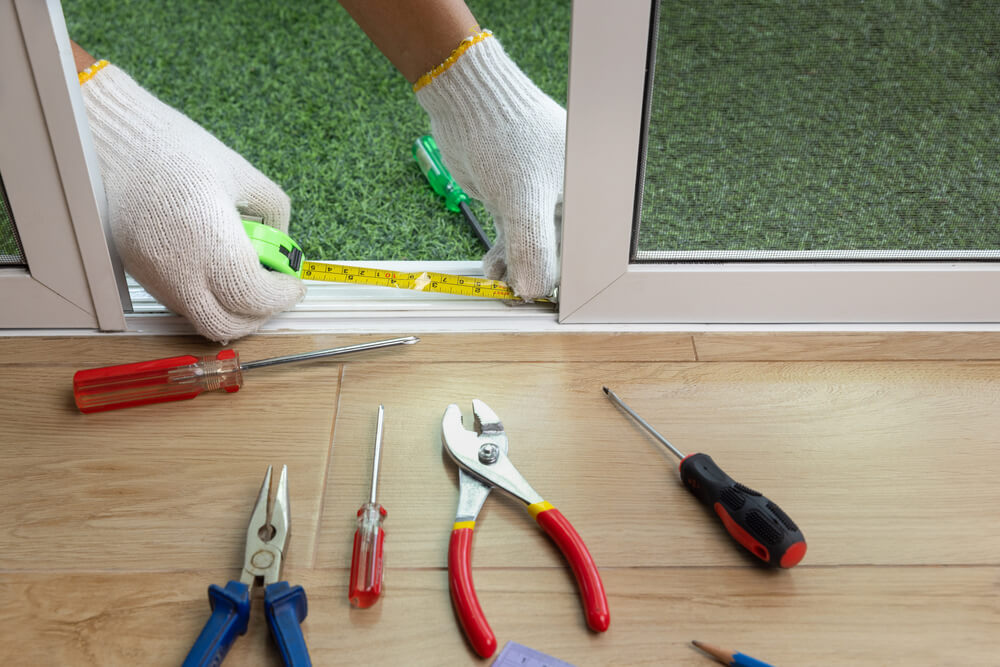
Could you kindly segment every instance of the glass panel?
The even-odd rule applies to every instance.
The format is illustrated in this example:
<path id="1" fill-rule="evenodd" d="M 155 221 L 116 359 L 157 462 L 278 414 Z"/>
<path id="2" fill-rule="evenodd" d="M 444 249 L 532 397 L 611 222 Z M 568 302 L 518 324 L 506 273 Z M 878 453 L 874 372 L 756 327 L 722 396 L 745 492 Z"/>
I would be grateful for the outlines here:
<path id="1" fill-rule="evenodd" d="M 2 180 L 0 180 L 0 266 L 22 266 L 26 265 L 23 251 L 16 230 L 7 199 Z"/>
<path id="2" fill-rule="evenodd" d="M 658 27 L 651 87 L 647 93 L 646 154 L 633 247 L 633 261 L 728 259 L 899 259 L 1000 257 L 1000 113 L 1000 14 L 993 0 L 956 2 L 876 0 L 863 3 L 821 0 L 795 2 L 722 0 L 707 3 L 661 2 L 653 27 Z"/>

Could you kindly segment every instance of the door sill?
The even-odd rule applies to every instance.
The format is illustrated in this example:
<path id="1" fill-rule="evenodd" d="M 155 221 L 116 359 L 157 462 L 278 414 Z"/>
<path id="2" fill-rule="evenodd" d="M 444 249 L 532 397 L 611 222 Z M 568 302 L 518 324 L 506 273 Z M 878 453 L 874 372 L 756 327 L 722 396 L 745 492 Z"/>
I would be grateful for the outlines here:
<path id="1" fill-rule="evenodd" d="M 511 305 L 499 300 L 368 286 L 312 282 L 304 299 L 291 310 L 274 317 L 258 331 L 263 334 L 368 333 L 558 332 L 562 333 L 589 332 L 739 333 L 852 332 L 878 333 L 907 332 L 999 332 L 999 323 L 819 323 L 799 324 L 613 323 L 559 324 L 555 305 L 549 304 L 525 304 Z M 169 312 L 129 276 L 128 285 L 134 312 L 126 315 L 127 332 L 110 333 L 89 329 L 29 329 L 3 330 L 3 336 L 170 335 L 194 335 L 195 331 L 186 320 Z M 421 270 L 471 276 L 482 276 L 479 261 L 449 262 L 413 262 L 385 261 L 357 263 L 371 268 L 406 271 Z"/>

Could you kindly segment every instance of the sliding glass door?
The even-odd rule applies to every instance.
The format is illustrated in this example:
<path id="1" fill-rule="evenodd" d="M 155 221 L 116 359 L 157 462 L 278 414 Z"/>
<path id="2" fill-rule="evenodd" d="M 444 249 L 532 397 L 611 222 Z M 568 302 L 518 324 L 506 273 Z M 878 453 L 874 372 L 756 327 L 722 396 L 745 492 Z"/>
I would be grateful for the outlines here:
<path id="1" fill-rule="evenodd" d="M 698 4 L 675 2 L 575 3 L 571 52 L 565 234 L 561 322 L 798 323 L 1000 322 L 1000 304 L 990 297 L 1000 288 L 1000 88 L 999 10 L 991 2 L 753 3 L 725 0 Z"/>

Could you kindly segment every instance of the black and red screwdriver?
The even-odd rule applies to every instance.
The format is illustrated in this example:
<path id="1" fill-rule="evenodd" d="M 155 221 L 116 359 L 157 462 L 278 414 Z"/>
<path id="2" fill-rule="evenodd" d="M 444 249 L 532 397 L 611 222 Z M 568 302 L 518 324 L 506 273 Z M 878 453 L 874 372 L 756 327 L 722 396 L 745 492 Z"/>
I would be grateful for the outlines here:
<path id="1" fill-rule="evenodd" d="M 609 387 L 602 387 L 608 397 L 632 417 L 669 451 L 681 459 L 680 474 L 682 482 L 697 499 L 715 512 L 731 536 L 740 544 L 767 564 L 784 568 L 793 567 L 801 561 L 806 551 L 806 543 L 800 529 L 779 506 L 760 493 L 733 480 L 707 454 L 697 453 L 686 456 L 629 407 Z"/>

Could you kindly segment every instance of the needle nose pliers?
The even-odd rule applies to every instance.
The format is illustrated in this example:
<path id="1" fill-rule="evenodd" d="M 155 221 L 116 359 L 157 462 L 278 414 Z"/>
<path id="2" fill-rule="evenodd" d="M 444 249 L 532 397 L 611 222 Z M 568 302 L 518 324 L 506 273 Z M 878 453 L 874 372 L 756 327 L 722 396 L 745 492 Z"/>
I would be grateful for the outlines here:
<path id="1" fill-rule="evenodd" d="M 307 598 L 302 586 L 291 587 L 287 582 L 278 581 L 290 532 L 290 516 L 286 465 L 282 468 L 271 513 L 267 512 L 271 485 L 272 469 L 269 465 L 247 529 L 246 546 L 243 570 L 239 581 L 229 581 L 224 588 L 216 585 L 209 586 L 209 597 L 212 613 L 184 662 L 184 667 L 216 666 L 220 664 L 238 636 L 246 633 L 249 621 L 252 589 L 258 583 L 263 583 L 265 594 L 265 610 L 268 623 L 286 666 L 307 667 L 311 662 L 300 624 L 307 616 Z"/>
<path id="2" fill-rule="evenodd" d="M 449 586 L 454 607 L 467 638 L 478 655 L 484 658 L 492 656 L 498 644 L 478 602 L 471 576 L 471 540 L 477 516 L 492 489 L 499 488 L 525 504 L 529 513 L 559 547 L 573 571 L 582 597 L 587 625 L 595 632 L 604 632 L 609 626 L 610 618 L 607 600 L 598 570 L 582 539 L 564 516 L 533 489 L 508 459 L 508 439 L 502 423 L 494 411 L 480 399 L 473 399 L 475 431 L 464 429 L 461 410 L 454 404 L 448 406 L 442 421 L 442 440 L 444 448 L 459 467 L 459 501 L 449 545 Z"/>

